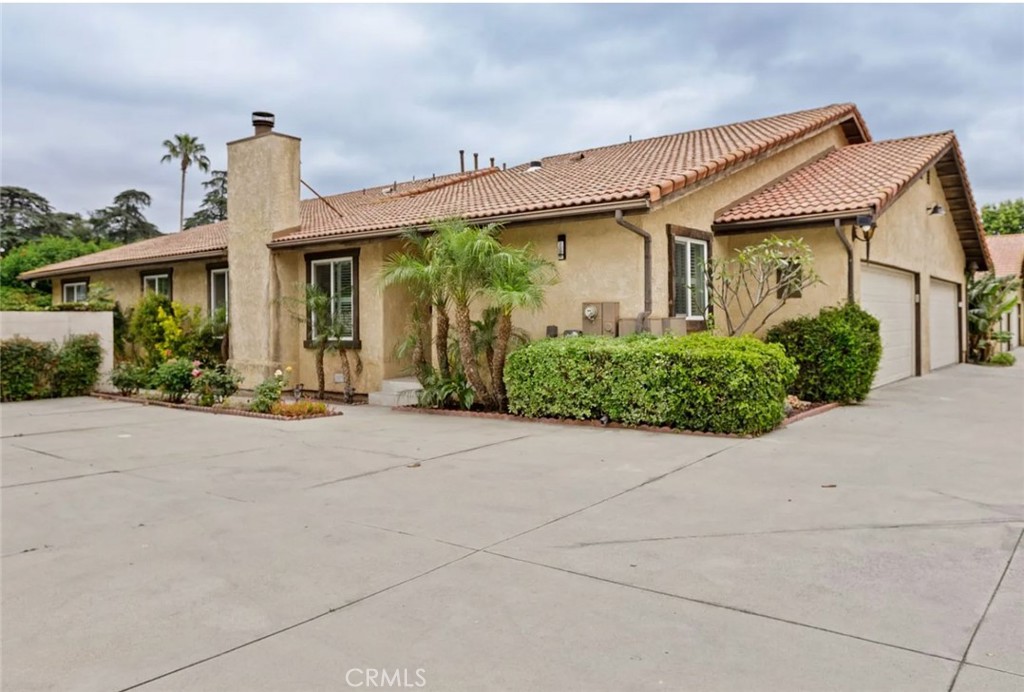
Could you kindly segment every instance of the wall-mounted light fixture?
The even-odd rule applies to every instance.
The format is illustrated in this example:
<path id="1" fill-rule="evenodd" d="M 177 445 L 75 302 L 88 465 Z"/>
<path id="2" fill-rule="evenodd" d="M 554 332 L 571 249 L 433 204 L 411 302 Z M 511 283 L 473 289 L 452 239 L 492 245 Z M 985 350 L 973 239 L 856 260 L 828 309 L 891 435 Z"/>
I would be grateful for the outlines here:
<path id="1" fill-rule="evenodd" d="M 566 259 L 566 234 L 559 234 L 557 237 L 557 259 L 561 261 Z"/>
<path id="2" fill-rule="evenodd" d="M 853 234 L 855 239 L 864 242 L 870 242 L 875 232 L 877 225 L 872 215 L 858 215 L 853 226 Z"/>
<path id="3" fill-rule="evenodd" d="M 932 215 L 943 216 L 946 214 L 946 210 L 941 204 L 936 203 L 926 206 L 927 215 Z"/>

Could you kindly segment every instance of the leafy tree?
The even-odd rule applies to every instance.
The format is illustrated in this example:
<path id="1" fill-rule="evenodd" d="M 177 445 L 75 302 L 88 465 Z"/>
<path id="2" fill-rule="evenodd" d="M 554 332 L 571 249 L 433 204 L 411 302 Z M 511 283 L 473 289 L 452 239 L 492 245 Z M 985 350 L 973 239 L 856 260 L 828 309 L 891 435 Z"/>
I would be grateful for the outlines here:
<path id="1" fill-rule="evenodd" d="M 206 190 L 201 207 L 196 213 L 184 221 L 184 228 L 191 228 L 222 221 L 227 219 L 227 172 L 220 170 L 212 170 L 210 180 L 201 183 Z"/>
<path id="2" fill-rule="evenodd" d="M 991 235 L 1018 234 L 1024 233 L 1024 198 L 1019 198 L 1012 200 L 1008 200 L 995 204 L 987 204 L 983 206 L 981 211 L 983 224 L 986 233 Z"/>
<path id="3" fill-rule="evenodd" d="M 60 234 L 60 225 L 54 220 L 54 211 L 48 200 L 36 193 L 21 187 L 3 186 L 0 191 L 0 248 L 5 252 L 26 242 L 43 236 Z"/>
<path id="4" fill-rule="evenodd" d="M 184 229 L 184 207 L 186 172 L 194 163 L 200 171 L 206 172 L 210 171 L 210 162 L 205 153 L 205 146 L 196 138 L 188 134 L 176 134 L 173 139 L 164 140 L 163 145 L 167 152 L 161 159 L 162 163 L 172 162 L 176 160 L 180 160 L 181 176 L 181 184 L 179 222 L 179 230 Z"/>
<path id="5" fill-rule="evenodd" d="M 21 245 L 5 255 L 0 261 L 0 286 L 14 288 L 27 289 L 31 286 L 17 278 L 19 274 L 50 264 L 63 261 L 118 246 L 110 241 L 93 242 L 69 237 L 46 236 Z M 37 291 L 44 295 L 48 295 L 52 289 L 50 279 L 41 279 L 33 282 Z"/>
<path id="6" fill-rule="evenodd" d="M 992 357 L 995 344 L 995 333 L 1001 318 L 1015 307 L 1019 299 L 1018 292 L 1021 285 L 1020 279 L 1008 276 L 998 278 L 990 272 L 975 276 L 968 276 L 967 290 L 968 304 L 967 318 L 969 354 L 972 360 L 986 362 Z"/>
<path id="7" fill-rule="evenodd" d="M 151 197 L 146 193 L 138 190 L 130 189 L 119 193 L 114 199 L 114 204 L 93 213 L 92 220 L 94 232 L 98 237 L 122 243 L 127 243 L 160 236 L 158 228 L 145 218 L 144 209 L 151 205 Z"/>
<path id="8" fill-rule="evenodd" d="M 784 240 L 773 236 L 756 244 L 738 249 L 732 256 L 712 261 L 707 268 L 711 302 L 724 317 L 726 335 L 734 336 L 744 332 L 756 332 L 792 297 L 821 280 L 813 268 L 813 252 L 802 239 Z M 758 314 L 761 318 L 754 327 L 750 327 Z"/>

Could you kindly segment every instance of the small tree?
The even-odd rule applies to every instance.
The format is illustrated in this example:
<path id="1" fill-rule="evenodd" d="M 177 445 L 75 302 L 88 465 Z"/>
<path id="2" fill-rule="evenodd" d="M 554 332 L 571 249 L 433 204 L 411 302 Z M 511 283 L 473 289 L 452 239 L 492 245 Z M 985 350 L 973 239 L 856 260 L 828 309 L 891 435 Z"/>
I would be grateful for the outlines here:
<path id="1" fill-rule="evenodd" d="M 981 213 L 985 232 L 992 235 L 1017 234 L 1024 234 L 1024 197 L 1015 199 L 1002 201 L 998 204 L 987 204 L 982 207 Z"/>
<path id="2" fill-rule="evenodd" d="M 978 362 L 986 362 L 992 357 L 995 341 L 995 332 L 1001 318 L 1015 307 L 1019 299 L 1020 280 L 1009 276 L 997 277 L 990 272 L 975 276 L 968 276 L 967 285 L 968 309 L 967 313 L 969 354 L 971 359 Z"/>
<path id="3" fill-rule="evenodd" d="M 353 370 L 348 354 L 352 349 L 347 348 L 344 338 L 352 334 L 352 322 L 334 308 L 335 303 L 329 293 L 315 284 L 304 284 L 302 298 L 286 298 L 293 316 L 298 321 L 308 325 L 309 337 L 314 353 L 319 399 L 325 399 L 325 371 L 324 364 L 325 356 L 328 351 L 335 351 L 340 353 L 342 372 L 346 382 L 345 398 L 350 401 L 353 391 Z M 356 353 L 355 373 L 362 371 L 362 362 Z"/>
<path id="4" fill-rule="evenodd" d="M 731 336 L 745 332 L 756 332 L 793 297 L 797 296 L 807 288 L 822 281 L 813 268 L 813 252 L 802 239 L 785 240 L 773 236 L 756 244 L 740 248 L 732 256 L 712 261 L 707 268 L 710 293 L 710 302 L 724 319 L 726 333 Z"/>

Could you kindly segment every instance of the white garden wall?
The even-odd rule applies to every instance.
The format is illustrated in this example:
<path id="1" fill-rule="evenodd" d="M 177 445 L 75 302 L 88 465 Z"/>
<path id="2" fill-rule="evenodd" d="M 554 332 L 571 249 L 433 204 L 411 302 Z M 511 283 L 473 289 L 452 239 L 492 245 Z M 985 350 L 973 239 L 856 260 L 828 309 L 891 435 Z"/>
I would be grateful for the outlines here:
<path id="1" fill-rule="evenodd" d="M 100 344 L 103 349 L 103 359 L 100 370 L 100 383 L 108 382 L 113 363 L 113 312 L 59 312 L 5 311 L 0 313 L 0 340 L 20 336 L 36 341 L 54 341 L 60 344 L 70 335 L 96 333 L 100 338 Z"/>

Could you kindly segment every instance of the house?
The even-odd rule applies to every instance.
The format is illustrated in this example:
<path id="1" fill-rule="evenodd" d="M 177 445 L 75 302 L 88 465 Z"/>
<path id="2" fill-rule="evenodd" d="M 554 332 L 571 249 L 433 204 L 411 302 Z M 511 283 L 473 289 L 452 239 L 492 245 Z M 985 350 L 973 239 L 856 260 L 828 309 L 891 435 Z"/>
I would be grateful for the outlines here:
<path id="1" fill-rule="evenodd" d="M 992 272 L 999 277 L 1007 276 L 1024 280 L 1024 234 L 1012 235 L 986 235 L 985 239 L 992 259 Z M 1010 350 L 1024 344 L 1024 300 L 1024 285 L 1019 291 L 1019 299 L 1017 305 L 1003 317 L 999 330 L 1011 333 L 1010 343 L 1002 348 Z"/>
<path id="2" fill-rule="evenodd" d="M 702 263 L 770 235 L 805 238 L 815 252 L 817 269 L 827 282 L 808 289 L 775 316 L 774 322 L 853 299 L 881 318 L 884 353 L 878 385 L 962 361 L 966 342 L 963 297 L 964 271 L 990 267 L 959 146 L 953 132 L 874 142 L 855 104 L 839 104 L 749 121 L 551 156 L 505 169 L 492 165 L 416 181 L 400 182 L 300 201 L 300 139 L 274 131 L 272 114 L 254 113 L 254 135 L 228 143 L 228 220 L 43 267 L 23 275 L 23 279 L 53 278 L 55 300 L 79 299 L 92 281 L 110 286 L 121 305 L 131 305 L 147 290 L 163 291 L 180 302 L 229 309 L 231 360 L 250 388 L 279 366 L 291 365 L 305 384 L 315 381 L 313 353 L 307 348 L 305 328 L 282 307 L 282 298 L 296 295 L 305 281 L 315 282 L 336 295 L 352 329 L 346 341 L 359 352 L 364 367 L 355 384 L 356 391 L 377 392 L 384 380 L 405 374 L 408 364 L 394 354 L 406 327 L 408 296 L 400 287 L 381 291 L 376 277 L 386 257 L 403 247 L 397 236 L 404 228 L 426 228 L 430 220 L 459 215 L 475 223 L 502 222 L 506 243 L 530 243 L 557 266 L 562 280 L 549 290 L 543 311 L 516 316 L 516 324 L 541 339 L 549 327 L 611 333 L 641 326 L 678 332 L 704 328 L 707 297 Z M 335 388 L 337 366 L 328 360 L 328 386 Z"/>

